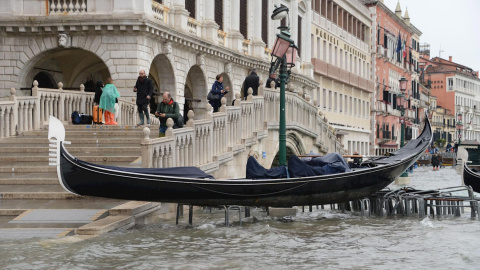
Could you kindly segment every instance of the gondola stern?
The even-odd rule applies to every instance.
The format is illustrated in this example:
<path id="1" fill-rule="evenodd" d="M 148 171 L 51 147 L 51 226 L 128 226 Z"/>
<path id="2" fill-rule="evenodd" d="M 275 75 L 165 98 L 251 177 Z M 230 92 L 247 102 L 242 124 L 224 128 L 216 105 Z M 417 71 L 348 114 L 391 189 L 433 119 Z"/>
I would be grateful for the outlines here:
<path id="1" fill-rule="evenodd" d="M 49 166 L 56 166 L 57 176 L 59 182 L 63 189 L 72 194 L 80 195 L 67 188 L 63 180 L 61 166 L 60 167 L 61 152 L 60 150 L 63 144 L 70 144 L 70 142 L 65 140 L 65 129 L 63 123 L 58 119 L 53 116 L 50 116 L 49 123 L 48 139 L 49 141 Z"/>

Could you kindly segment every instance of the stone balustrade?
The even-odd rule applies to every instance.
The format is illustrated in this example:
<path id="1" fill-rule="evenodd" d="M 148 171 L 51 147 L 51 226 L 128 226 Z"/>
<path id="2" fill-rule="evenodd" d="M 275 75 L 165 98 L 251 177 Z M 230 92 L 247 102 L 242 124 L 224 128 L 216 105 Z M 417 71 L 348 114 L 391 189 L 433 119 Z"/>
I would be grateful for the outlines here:
<path id="1" fill-rule="evenodd" d="M 240 153 L 245 153 L 253 145 L 257 144 L 268 135 L 269 130 L 278 130 L 279 110 L 279 89 L 261 87 L 259 93 L 263 92 L 265 96 L 251 96 L 251 89 L 246 100 L 236 101 L 234 106 L 226 106 L 226 100 L 222 99 L 222 105 L 217 113 L 211 113 L 212 109 L 208 104 L 205 119 L 194 120 L 194 111 L 189 111 L 189 121 L 182 129 L 173 129 L 173 120 L 168 118 L 166 136 L 161 138 L 149 138 L 150 130 L 145 128 L 145 137 L 142 143 L 142 167 L 148 168 L 191 166 L 196 166 L 208 173 L 212 173 L 218 171 L 222 164 L 234 159 Z M 311 102 L 309 96 L 291 92 L 286 92 L 287 130 L 294 130 L 313 139 L 320 152 L 336 151 L 344 153 L 342 144 L 337 140 L 334 129 Z"/>
<path id="2" fill-rule="evenodd" d="M 84 86 L 80 84 L 80 91 L 64 90 L 63 83 L 60 82 L 57 89 L 38 88 L 38 82 L 34 80 L 32 91 L 32 96 L 16 96 L 16 90 L 12 88 L 9 101 L 0 101 L 0 138 L 13 136 L 19 132 L 40 129 L 45 125 L 48 125 L 49 116 L 52 115 L 64 122 L 71 122 L 71 113 L 74 111 L 91 115 L 93 110 L 94 100 L 94 93 L 90 92 L 84 92 Z M 120 114 L 117 122 L 122 125 L 135 125 L 138 119 L 137 114 L 137 107 L 135 102 L 125 100 L 120 97 L 119 102 Z"/>
<path id="3" fill-rule="evenodd" d="M 62 15 L 70 13 L 76 14 L 77 13 L 82 13 L 87 11 L 87 0 L 49 0 L 48 3 L 48 14 L 55 15 L 55 14 Z"/>

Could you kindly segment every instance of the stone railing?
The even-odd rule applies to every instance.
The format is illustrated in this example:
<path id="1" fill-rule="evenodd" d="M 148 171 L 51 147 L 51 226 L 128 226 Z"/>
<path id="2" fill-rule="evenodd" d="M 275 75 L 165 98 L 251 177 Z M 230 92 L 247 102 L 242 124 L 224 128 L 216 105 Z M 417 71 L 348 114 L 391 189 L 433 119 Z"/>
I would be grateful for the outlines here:
<path id="1" fill-rule="evenodd" d="M 267 136 L 269 129 L 278 130 L 279 113 L 279 90 L 260 87 L 258 93 L 264 93 L 264 96 L 252 96 L 250 91 L 246 101 L 235 101 L 235 106 L 226 106 L 226 100 L 222 99 L 222 105 L 217 113 L 211 113 L 212 107 L 207 103 L 207 113 L 205 119 L 194 120 L 194 111 L 189 111 L 188 116 L 189 120 L 182 129 L 173 129 L 173 119 L 167 119 L 167 130 L 163 138 L 149 138 L 150 132 L 149 128 L 144 129 L 145 137 L 142 141 L 142 167 L 150 168 L 186 166 L 196 166 L 208 173 L 212 173 L 221 169 L 221 165 L 234 159 L 237 154 L 242 153 Z M 330 151 L 337 151 L 343 153 L 343 146 L 337 139 L 333 128 L 311 102 L 309 96 L 303 97 L 297 93 L 286 92 L 287 130 L 294 130 L 298 133 L 311 137 L 321 154 Z"/>
<path id="2" fill-rule="evenodd" d="M 47 10 L 48 8 L 48 13 L 46 14 L 55 15 L 64 15 L 68 13 L 76 14 L 83 13 L 87 11 L 87 0 L 49 0 Z"/>
<path id="3" fill-rule="evenodd" d="M 199 32 L 200 26 L 200 22 L 196 20 L 193 18 L 189 17 L 187 23 L 189 33 L 190 33 L 196 36 L 200 36 L 202 34 L 200 33 Z"/>
<path id="4" fill-rule="evenodd" d="M 167 24 L 168 22 L 168 15 L 169 9 L 163 5 L 157 2 L 153 1 L 151 3 L 152 7 L 152 11 L 153 15 L 154 18 Z"/>
<path id="5" fill-rule="evenodd" d="M 217 30 L 217 32 L 218 44 L 222 46 L 226 46 L 226 39 L 227 33 L 221 30 Z"/>
<path id="6" fill-rule="evenodd" d="M 38 82 L 34 81 L 32 91 L 32 96 L 25 96 L 17 97 L 15 89 L 11 88 L 11 95 L 8 101 L 0 101 L 0 138 L 13 136 L 20 132 L 39 129 L 48 124 L 49 116 L 52 115 L 66 123 L 71 122 L 71 113 L 74 111 L 87 114 L 92 114 L 94 102 L 94 93 L 90 92 L 84 92 L 84 86 L 80 85 L 80 91 L 64 90 L 61 81 L 58 85 L 58 89 L 54 89 L 38 88 Z M 120 113 L 117 122 L 122 125 L 135 125 L 138 121 L 136 104 L 132 101 L 128 101 L 121 98 L 119 100 Z"/>

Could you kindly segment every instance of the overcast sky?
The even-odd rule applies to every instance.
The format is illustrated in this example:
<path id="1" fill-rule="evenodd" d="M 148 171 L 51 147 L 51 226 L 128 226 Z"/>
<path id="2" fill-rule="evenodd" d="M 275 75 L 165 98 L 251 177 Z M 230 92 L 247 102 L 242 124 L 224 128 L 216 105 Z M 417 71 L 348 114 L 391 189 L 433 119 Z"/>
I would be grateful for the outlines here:
<path id="1" fill-rule="evenodd" d="M 407 7 L 411 23 L 422 32 L 420 39 L 421 44 L 426 43 L 430 44 L 430 56 L 433 57 L 439 56 L 439 52 L 441 47 L 441 57 L 448 60 L 449 55 L 453 57 L 452 61 L 469 67 L 476 71 L 480 71 L 480 0 L 400 0 L 400 4 L 403 16 Z M 394 12 L 398 1 L 398 0 L 384 0 L 385 5 Z"/>

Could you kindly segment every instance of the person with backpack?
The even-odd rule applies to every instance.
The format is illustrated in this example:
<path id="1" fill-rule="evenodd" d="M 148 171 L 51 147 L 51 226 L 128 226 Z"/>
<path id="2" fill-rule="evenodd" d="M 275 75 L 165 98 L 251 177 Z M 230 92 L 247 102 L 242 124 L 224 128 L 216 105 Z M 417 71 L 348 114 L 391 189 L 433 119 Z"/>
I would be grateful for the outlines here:
<path id="1" fill-rule="evenodd" d="M 103 92 L 100 98 L 100 102 L 99 106 L 104 112 L 105 120 L 105 124 L 108 125 L 117 125 L 117 123 L 114 116 L 115 110 L 115 105 L 117 98 L 121 96 L 120 95 L 118 91 L 114 85 L 113 84 L 113 79 L 109 77 L 106 81 L 106 84 L 104 88 L 103 87 Z"/>
<path id="2" fill-rule="evenodd" d="M 216 81 L 213 83 L 212 88 L 207 99 L 209 99 L 209 103 L 213 108 L 213 112 L 218 112 L 219 107 L 221 107 L 221 99 L 224 95 L 228 94 L 229 89 L 229 85 L 224 88 L 223 81 L 223 75 L 219 73 L 216 77 Z"/>
<path id="3" fill-rule="evenodd" d="M 154 115 L 159 118 L 160 122 L 159 133 L 159 137 L 164 137 L 167 129 L 166 123 L 168 118 L 172 118 L 174 120 L 176 127 L 183 127 L 183 118 L 181 117 L 179 108 L 178 103 L 174 101 L 169 92 L 165 92 L 163 95 L 163 101 L 158 104 L 157 109 Z"/>

